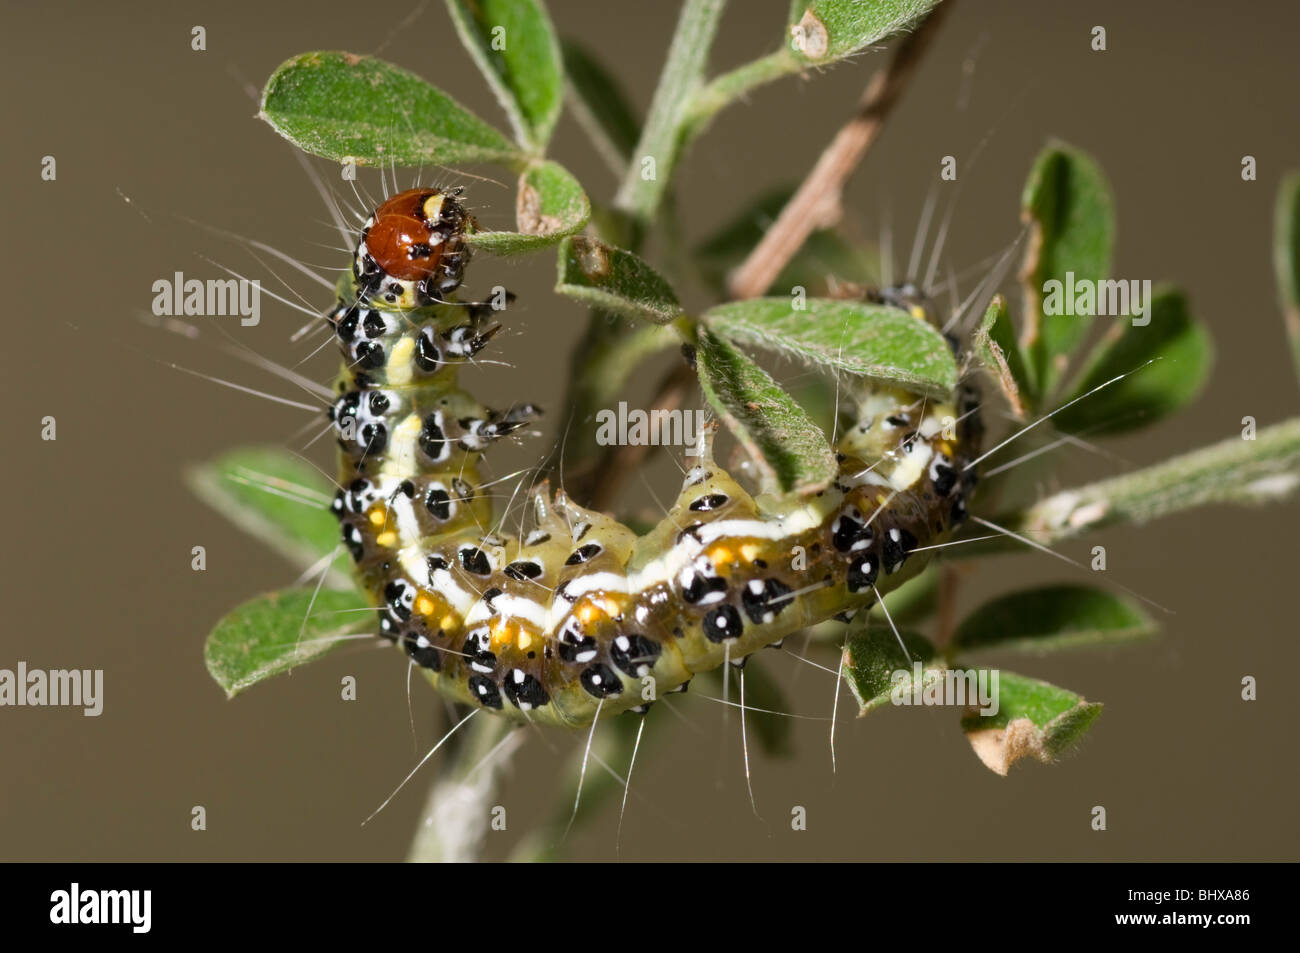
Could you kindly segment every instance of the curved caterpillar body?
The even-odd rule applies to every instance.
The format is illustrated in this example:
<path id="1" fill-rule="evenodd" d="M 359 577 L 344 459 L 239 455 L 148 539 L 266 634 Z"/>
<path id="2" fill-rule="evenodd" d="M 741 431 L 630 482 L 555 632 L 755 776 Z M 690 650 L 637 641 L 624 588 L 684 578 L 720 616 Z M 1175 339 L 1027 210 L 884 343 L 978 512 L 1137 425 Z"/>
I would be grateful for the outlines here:
<path id="1" fill-rule="evenodd" d="M 750 653 L 831 616 L 850 616 L 921 569 L 929 553 L 910 555 L 945 538 L 962 520 L 976 473 L 968 466 L 980 431 L 971 391 L 942 404 L 897 389 L 872 388 L 857 396 L 857 421 L 838 444 L 839 478 L 823 492 L 801 499 L 752 496 L 715 463 L 707 446 L 687 475 L 677 502 L 656 529 L 641 537 L 615 520 L 541 487 L 530 494 L 532 528 L 519 537 L 485 534 L 494 514 L 477 476 L 477 460 L 492 442 L 529 423 L 540 411 L 527 404 L 491 411 L 457 387 L 458 366 L 472 358 L 496 332 L 490 308 L 453 301 L 469 253 L 463 236 L 474 224 L 452 190 L 416 189 L 391 197 L 367 220 L 350 274 L 341 283 L 339 302 L 330 317 L 346 360 L 331 414 L 341 450 L 341 488 L 332 504 L 363 587 L 378 608 L 382 635 L 397 643 L 438 689 L 458 701 L 492 709 L 515 720 L 578 726 L 620 711 L 643 708 L 657 694 L 683 689 L 694 674 L 729 662 L 741 665 Z"/>

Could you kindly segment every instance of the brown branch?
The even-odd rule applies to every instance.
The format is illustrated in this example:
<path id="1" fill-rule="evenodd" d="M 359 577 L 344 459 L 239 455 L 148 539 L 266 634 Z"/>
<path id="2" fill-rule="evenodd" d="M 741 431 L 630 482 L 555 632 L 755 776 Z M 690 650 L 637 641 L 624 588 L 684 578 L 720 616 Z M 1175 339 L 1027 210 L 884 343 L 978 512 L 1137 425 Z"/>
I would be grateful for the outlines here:
<path id="1" fill-rule="evenodd" d="M 832 227 L 842 215 L 841 201 L 844 185 L 873 143 L 919 61 L 954 1 L 947 0 L 934 8 L 918 28 L 900 41 L 887 64 L 873 76 L 859 103 L 856 113 L 841 129 L 759 243 L 729 279 L 729 292 L 734 299 L 752 298 L 764 293 L 816 228 Z"/>

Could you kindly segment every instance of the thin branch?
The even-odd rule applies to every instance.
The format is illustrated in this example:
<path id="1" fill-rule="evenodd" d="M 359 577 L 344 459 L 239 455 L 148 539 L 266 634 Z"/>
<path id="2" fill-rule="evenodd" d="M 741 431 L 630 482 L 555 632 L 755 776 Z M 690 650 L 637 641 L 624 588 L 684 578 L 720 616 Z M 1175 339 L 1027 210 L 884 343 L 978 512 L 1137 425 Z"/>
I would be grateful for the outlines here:
<path id="1" fill-rule="evenodd" d="M 842 215 L 841 200 L 845 184 L 875 140 L 942 21 L 953 4 L 950 0 L 933 9 L 914 32 L 905 36 L 895 49 L 887 65 L 873 76 L 860 102 L 856 113 L 831 142 L 807 177 L 762 239 L 732 276 L 729 283 L 730 295 L 738 300 L 762 295 L 801 247 L 813 230 L 833 226 Z"/>
<path id="2" fill-rule="evenodd" d="M 471 862 L 479 859 L 492 818 L 490 808 L 501 776 L 509 765 L 511 757 L 523 739 L 523 733 L 504 718 L 491 716 L 476 720 L 455 752 L 452 761 L 432 787 L 421 816 L 422 820 L 409 849 L 408 860 L 412 862 Z"/>

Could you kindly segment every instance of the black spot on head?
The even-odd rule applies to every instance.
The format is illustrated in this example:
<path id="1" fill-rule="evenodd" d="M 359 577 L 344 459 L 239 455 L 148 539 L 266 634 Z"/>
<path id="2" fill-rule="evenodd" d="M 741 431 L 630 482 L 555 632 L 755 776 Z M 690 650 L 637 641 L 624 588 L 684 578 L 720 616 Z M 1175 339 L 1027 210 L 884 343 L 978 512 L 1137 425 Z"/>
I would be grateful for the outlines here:
<path id="1" fill-rule="evenodd" d="M 703 624 L 704 633 L 709 640 L 716 643 L 720 643 L 740 637 L 743 631 L 743 621 L 739 612 L 732 605 L 726 604 L 712 610 L 704 617 Z"/>
<path id="2" fill-rule="evenodd" d="M 431 576 L 434 571 L 445 570 L 448 568 L 448 561 L 440 554 L 434 553 L 426 556 L 426 563 Z"/>
<path id="3" fill-rule="evenodd" d="M 372 415 L 378 416 L 382 416 L 387 413 L 391 406 L 391 402 L 388 396 L 381 392 L 371 392 L 369 399 L 369 408 Z"/>
<path id="4" fill-rule="evenodd" d="M 374 338 L 379 337 L 385 333 L 386 329 L 386 323 L 382 315 L 378 311 L 370 310 L 366 314 L 362 322 L 362 327 L 365 333 L 368 338 Z"/>

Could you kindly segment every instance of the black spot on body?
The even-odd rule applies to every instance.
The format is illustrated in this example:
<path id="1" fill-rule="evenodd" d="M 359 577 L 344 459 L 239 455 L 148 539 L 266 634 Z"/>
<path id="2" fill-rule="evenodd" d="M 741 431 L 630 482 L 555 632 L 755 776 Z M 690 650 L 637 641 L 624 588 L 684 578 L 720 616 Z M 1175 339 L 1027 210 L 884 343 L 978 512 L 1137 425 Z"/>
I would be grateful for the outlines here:
<path id="1" fill-rule="evenodd" d="M 713 609 L 704 617 L 703 624 L 704 635 L 711 641 L 717 643 L 739 638 L 743 631 L 743 621 L 739 612 L 733 606 L 726 604 Z"/>

